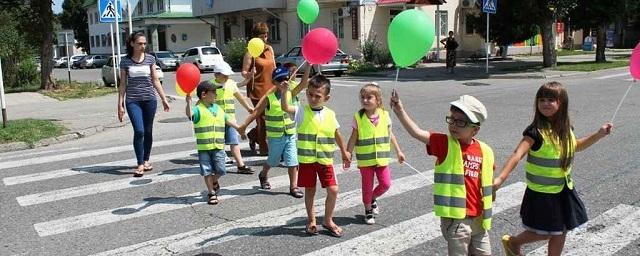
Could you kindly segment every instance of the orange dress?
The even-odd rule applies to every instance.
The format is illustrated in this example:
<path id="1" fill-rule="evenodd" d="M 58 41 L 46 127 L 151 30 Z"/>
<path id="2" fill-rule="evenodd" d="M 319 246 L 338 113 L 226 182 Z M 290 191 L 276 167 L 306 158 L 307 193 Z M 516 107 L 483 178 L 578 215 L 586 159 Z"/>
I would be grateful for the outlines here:
<path id="1" fill-rule="evenodd" d="M 266 47 L 263 53 L 257 58 L 255 58 L 255 64 L 256 74 L 253 79 L 248 82 L 247 87 L 247 94 L 255 108 L 259 101 L 274 85 L 272 83 L 272 73 L 276 67 L 274 60 L 274 54 L 271 49 L 271 47 Z M 268 146 L 266 136 L 266 126 L 263 111 L 256 119 L 256 126 L 255 131 L 250 131 L 248 135 L 252 149 L 254 148 L 253 144 L 256 143 L 259 145 L 259 151 L 261 155 L 266 155 L 268 152 Z"/>

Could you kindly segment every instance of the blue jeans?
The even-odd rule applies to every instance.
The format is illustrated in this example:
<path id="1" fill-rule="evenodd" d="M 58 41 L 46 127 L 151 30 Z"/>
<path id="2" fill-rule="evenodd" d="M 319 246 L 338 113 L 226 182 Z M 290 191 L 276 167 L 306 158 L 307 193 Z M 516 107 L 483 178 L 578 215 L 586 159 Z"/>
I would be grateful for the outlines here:
<path id="1" fill-rule="evenodd" d="M 157 107 L 157 100 L 145 101 L 132 101 L 126 100 L 126 109 L 134 131 L 133 145 L 137 161 L 137 165 L 142 165 L 144 162 L 149 160 L 153 140 L 152 133 L 153 123 Z"/>

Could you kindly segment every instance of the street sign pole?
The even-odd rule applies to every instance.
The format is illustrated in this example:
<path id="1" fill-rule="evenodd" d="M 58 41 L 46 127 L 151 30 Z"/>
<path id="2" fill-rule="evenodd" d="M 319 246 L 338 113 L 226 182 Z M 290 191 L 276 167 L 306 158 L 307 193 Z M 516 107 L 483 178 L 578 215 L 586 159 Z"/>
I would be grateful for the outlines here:
<path id="1" fill-rule="evenodd" d="M 114 41 L 113 28 L 113 24 L 108 24 L 110 25 L 110 29 L 111 37 L 110 35 L 111 44 L 111 48 L 112 58 L 111 58 L 113 70 L 114 83 L 116 90 L 118 87 L 117 72 L 115 63 L 116 61 L 114 46 L 115 47 Z"/>
<path id="2" fill-rule="evenodd" d="M 483 0 L 482 7 L 482 11 L 486 14 L 487 18 L 486 27 L 486 41 L 485 45 L 486 49 L 486 61 L 485 70 L 486 74 L 489 74 L 489 57 L 490 51 L 491 49 L 489 40 L 490 26 L 490 14 L 495 14 L 497 10 L 497 0 Z"/>
<path id="3" fill-rule="evenodd" d="M 4 90 L 3 77 L 2 73 L 1 58 L 0 60 L 0 103 L 2 110 L 1 109 L 2 114 L 3 124 L 3 128 L 6 128 L 8 120 L 7 119 L 6 106 L 6 102 Z"/>
<path id="4" fill-rule="evenodd" d="M 487 17 L 486 34 L 486 66 L 485 70 L 486 74 L 489 74 L 489 52 L 490 48 L 489 41 L 489 27 L 490 17 L 490 13 L 486 13 Z"/>
<path id="5" fill-rule="evenodd" d="M 118 4 L 119 0 L 115 0 L 114 2 L 115 8 L 115 18 L 114 23 L 115 21 L 116 38 L 116 42 L 117 46 L 116 45 L 117 58 L 116 56 L 117 61 L 116 65 L 114 67 L 119 74 L 120 56 L 121 52 L 120 51 L 121 46 L 120 39 L 119 19 L 120 18 L 118 8 L 119 8 Z M 117 83 L 116 85 L 116 90 L 117 88 Z"/>
<path id="6" fill-rule="evenodd" d="M 132 13 L 131 4 L 130 0 L 127 0 L 128 19 L 129 31 L 129 35 L 133 33 L 132 24 Z"/>
<path id="7" fill-rule="evenodd" d="M 72 63 L 71 60 L 71 56 L 69 52 L 68 41 L 67 36 L 67 32 L 65 32 L 65 49 L 67 53 L 67 61 L 68 75 L 68 79 L 69 85 L 71 82 L 71 67 Z"/>

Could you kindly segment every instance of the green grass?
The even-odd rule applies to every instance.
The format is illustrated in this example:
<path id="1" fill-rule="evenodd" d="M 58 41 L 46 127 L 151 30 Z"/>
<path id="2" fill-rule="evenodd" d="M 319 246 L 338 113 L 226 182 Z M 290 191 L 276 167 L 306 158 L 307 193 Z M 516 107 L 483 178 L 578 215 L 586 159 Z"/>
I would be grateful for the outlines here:
<path id="1" fill-rule="evenodd" d="M 591 51 L 573 50 L 574 51 L 568 50 L 558 50 L 557 52 L 557 56 L 563 56 L 582 55 L 594 55 L 595 53 L 595 51 Z"/>
<path id="2" fill-rule="evenodd" d="M 629 60 L 623 60 L 621 61 L 609 61 L 602 63 L 596 63 L 595 61 L 571 63 L 565 62 L 558 63 L 557 67 L 553 68 L 553 70 L 562 71 L 581 71 L 586 72 L 612 68 L 625 67 L 629 65 Z"/>
<path id="3" fill-rule="evenodd" d="M 32 145 L 36 142 L 42 139 L 60 136 L 65 129 L 63 126 L 48 120 L 24 119 L 8 121 L 6 128 L 0 128 L 0 144 L 14 142 L 25 142 L 30 145 Z"/>
<path id="4" fill-rule="evenodd" d="M 8 93 L 30 92 L 36 92 L 40 90 L 40 83 L 38 82 L 34 82 L 30 84 L 29 84 L 19 87 L 8 87 L 10 86 L 5 87 L 5 92 Z"/>
<path id="5" fill-rule="evenodd" d="M 117 91 L 114 87 L 105 87 L 93 82 L 79 82 L 73 81 L 69 84 L 68 82 L 57 81 L 58 88 L 54 90 L 50 91 L 39 91 L 44 95 L 60 100 L 64 100 L 84 98 L 89 98 L 102 96 L 114 93 Z"/>

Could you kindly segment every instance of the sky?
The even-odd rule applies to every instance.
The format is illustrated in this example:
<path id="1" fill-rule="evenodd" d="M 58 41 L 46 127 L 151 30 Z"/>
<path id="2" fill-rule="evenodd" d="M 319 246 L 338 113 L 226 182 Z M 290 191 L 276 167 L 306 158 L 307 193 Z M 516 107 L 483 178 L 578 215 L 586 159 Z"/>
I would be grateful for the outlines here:
<path id="1" fill-rule="evenodd" d="M 65 1 L 63 0 L 53 0 L 52 11 L 53 9 L 54 14 L 58 14 L 62 12 L 62 3 Z"/>

